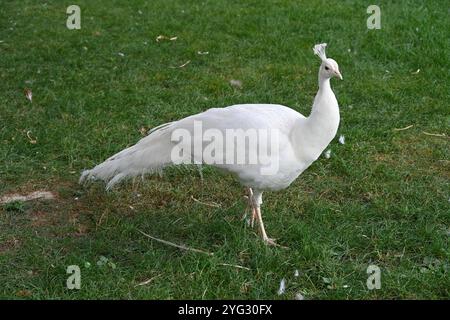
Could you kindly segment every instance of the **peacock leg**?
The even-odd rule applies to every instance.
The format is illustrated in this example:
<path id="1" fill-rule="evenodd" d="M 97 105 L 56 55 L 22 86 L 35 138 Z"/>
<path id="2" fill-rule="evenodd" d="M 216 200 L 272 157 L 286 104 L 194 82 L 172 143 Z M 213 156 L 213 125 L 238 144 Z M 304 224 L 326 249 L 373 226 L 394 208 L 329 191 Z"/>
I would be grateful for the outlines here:
<path id="1" fill-rule="evenodd" d="M 250 222 L 250 225 L 253 229 L 254 227 L 254 223 L 257 217 L 257 214 L 256 209 L 254 205 L 253 198 L 253 192 L 251 188 L 247 188 L 248 198 L 248 206 L 251 208 L 252 214 Z"/>
<path id="2" fill-rule="evenodd" d="M 262 191 L 258 190 L 255 190 L 254 194 L 252 191 L 252 204 L 256 214 L 256 218 L 258 219 L 259 230 L 264 242 L 267 244 L 274 244 L 274 241 L 267 236 L 262 218 L 261 210 L 262 198 Z"/>
<path id="3" fill-rule="evenodd" d="M 253 197 L 252 196 L 253 205 L 255 209 L 260 231 L 260 233 L 265 244 L 275 246 L 283 247 L 284 248 L 288 248 L 278 245 L 275 241 L 275 239 L 269 238 L 265 230 L 264 224 L 263 222 L 261 210 L 262 198 L 262 192 L 258 190 L 255 190 Z"/>

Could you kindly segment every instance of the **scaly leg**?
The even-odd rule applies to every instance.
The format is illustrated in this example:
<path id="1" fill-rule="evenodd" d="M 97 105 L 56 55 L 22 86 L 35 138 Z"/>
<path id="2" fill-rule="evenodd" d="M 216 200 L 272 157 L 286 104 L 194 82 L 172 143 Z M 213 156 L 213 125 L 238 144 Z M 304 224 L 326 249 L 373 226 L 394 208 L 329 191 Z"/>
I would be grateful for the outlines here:
<path id="1" fill-rule="evenodd" d="M 260 207 L 257 207 L 256 210 L 258 221 L 260 229 L 260 232 L 264 242 L 269 245 L 273 245 L 276 246 L 275 240 L 268 237 L 266 232 L 262 218 L 261 210 Z"/>
<path id="2" fill-rule="evenodd" d="M 253 202 L 253 205 L 255 209 L 262 238 L 265 243 L 265 244 L 270 245 L 286 248 L 277 244 L 274 239 L 268 237 L 267 233 L 266 233 L 262 217 L 261 209 L 260 207 L 262 203 L 262 192 L 257 190 L 255 190 L 255 194 L 252 198 Z"/>
<path id="3" fill-rule="evenodd" d="M 250 225 L 252 228 L 254 227 L 254 223 L 257 217 L 257 214 L 256 209 L 254 205 L 253 196 L 253 192 L 251 188 L 247 188 L 249 205 L 252 211 L 252 216 L 250 221 Z"/>
<path id="4" fill-rule="evenodd" d="M 252 195 L 253 208 L 255 209 L 256 217 L 258 220 L 259 227 L 260 233 L 264 242 L 267 244 L 271 245 L 275 245 L 275 244 L 274 240 L 269 238 L 266 233 L 263 221 L 260 207 L 262 203 L 262 191 L 258 190 L 255 190 L 255 191 Z"/>

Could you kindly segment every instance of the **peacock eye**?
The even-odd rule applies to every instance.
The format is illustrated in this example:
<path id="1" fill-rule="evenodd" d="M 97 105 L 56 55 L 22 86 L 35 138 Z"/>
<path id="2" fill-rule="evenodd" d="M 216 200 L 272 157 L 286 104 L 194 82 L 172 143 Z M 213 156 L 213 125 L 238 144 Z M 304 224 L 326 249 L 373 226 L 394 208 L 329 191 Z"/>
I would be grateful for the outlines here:
<path id="1" fill-rule="evenodd" d="M 329 67 L 325 66 L 325 70 L 329 70 Z"/>

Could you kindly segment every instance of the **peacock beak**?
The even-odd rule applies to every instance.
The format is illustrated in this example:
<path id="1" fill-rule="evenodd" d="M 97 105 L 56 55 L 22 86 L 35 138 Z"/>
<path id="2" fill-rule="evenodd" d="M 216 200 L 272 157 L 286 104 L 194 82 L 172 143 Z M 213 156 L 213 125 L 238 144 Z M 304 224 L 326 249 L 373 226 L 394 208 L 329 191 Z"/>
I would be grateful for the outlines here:
<path id="1" fill-rule="evenodd" d="M 334 70 L 335 75 L 341 80 L 343 80 L 343 78 L 340 72 L 338 71 L 340 70 L 336 70 L 335 72 Z"/>

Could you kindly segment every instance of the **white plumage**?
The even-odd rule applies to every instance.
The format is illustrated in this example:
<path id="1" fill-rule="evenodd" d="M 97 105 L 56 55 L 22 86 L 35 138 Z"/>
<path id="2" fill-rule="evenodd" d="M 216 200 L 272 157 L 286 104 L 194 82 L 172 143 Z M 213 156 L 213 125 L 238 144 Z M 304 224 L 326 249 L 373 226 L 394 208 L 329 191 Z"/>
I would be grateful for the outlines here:
<path id="1" fill-rule="evenodd" d="M 287 187 L 307 168 L 318 158 L 336 134 L 340 120 L 338 104 L 330 85 L 330 78 L 336 76 L 342 79 L 337 63 L 332 59 L 327 59 L 325 53 L 326 43 L 314 46 L 314 53 L 323 60 L 319 70 L 319 89 L 314 100 L 311 114 L 307 117 L 285 106 L 270 104 L 247 104 L 235 105 L 224 108 L 216 108 L 176 121 L 162 125 L 152 130 L 136 144 L 114 155 L 92 169 L 82 172 L 80 183 L 93 178 L 105 181 L 108 189 L 125 178 L 154 172 L 174 163 L 172 153 L 177 142 L 172 140 L 175 132 L 182 130 L 191 134 L 192 140 L 182 146 L 189 149 L 198 138 L 195 131 L 195 123 L 202 123 L 203 133 L 209 129 L 226 136 L 226 130 L 259 130 L 270 132 L 277 131 L 277 145 L 267 147 L 270 156 L 277 161 L 276 171 L 269 174 L 263 174 L 263 169 L 268 166 L 258 159 L 258 163 L 228 163 L 224 161 L 212 165 L 233 173 L 247 189 L 249 194 L 249 204 L 252 209 L 252 222 L 257 218 L 263 240 L 269 244 L 276 244 L 267 235 L 263 224 L 260 207 L 262 203 L 262 191 L 267 190 L 279 190 Z M 252 154 L 260 156 L 259 152 L 263 146 L 259 139 L 257 145 L 246 144 L 244 152 L 248 158 Z M 221 158 L 225 159 L 228 152 L 236 153 L 237 148 L 225 148 Z M 191 160 L 205 161 L 197 155 L 191 154 Z M 203 151 L 210 142 L 202 140 L 201 146 Z M 271 137 L 270 133 L 266 137 Z"/>

